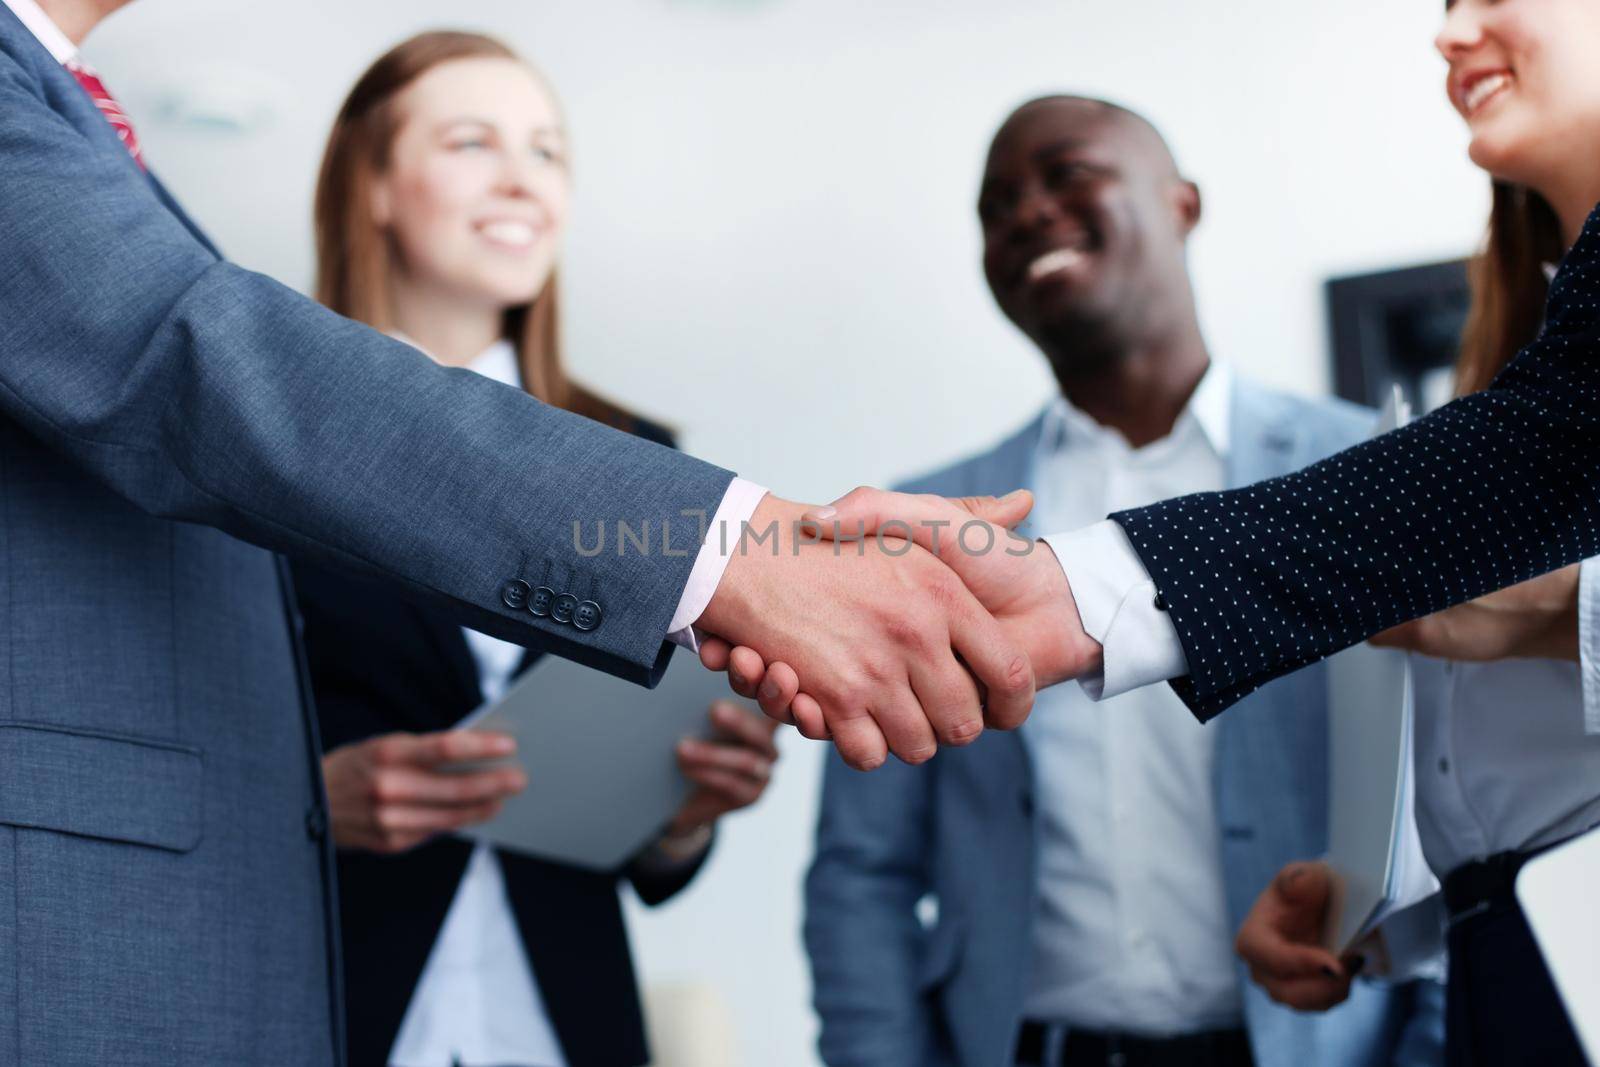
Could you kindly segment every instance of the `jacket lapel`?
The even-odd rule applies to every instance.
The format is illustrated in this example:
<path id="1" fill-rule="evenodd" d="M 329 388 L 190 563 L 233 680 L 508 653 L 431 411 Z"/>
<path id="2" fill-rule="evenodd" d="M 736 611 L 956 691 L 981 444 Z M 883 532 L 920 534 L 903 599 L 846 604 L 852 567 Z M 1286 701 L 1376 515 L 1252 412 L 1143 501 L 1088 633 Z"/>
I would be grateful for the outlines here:
<path id="1" fill-rule="evenodd" d="M 1236 375 L 1230 409 L 1230 448 L 1226 463 L 1226 488 L 1236 488 L 1292 472 L 1310 461 L 1309 438 L 1288 408 L 1271 395 Z"/>

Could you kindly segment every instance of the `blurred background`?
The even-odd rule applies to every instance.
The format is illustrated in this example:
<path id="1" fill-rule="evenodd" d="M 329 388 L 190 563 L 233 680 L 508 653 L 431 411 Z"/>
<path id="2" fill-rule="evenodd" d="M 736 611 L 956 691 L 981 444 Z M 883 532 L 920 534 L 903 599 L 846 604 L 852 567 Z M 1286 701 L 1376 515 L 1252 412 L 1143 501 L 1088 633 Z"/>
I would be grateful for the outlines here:
<path id="1" fill-rule="evenodd" d="M 1042 92 L 1069 91 L 1109 97 L 1145 113 L 1165 134 L 1204 195 L 1205 217 L 1191 248 L 1201 312 L 1213 354 L 1268 383 L 1311 394 L 1334 386 L 1328 279 L 1460 258 L 1475 246 L 1488 210 L 1487 181 L 1465 160 L 1465 132 L 1443 96 L 1443 65 L 1431 48 L 1442 5 L 1371 0 L 1315 5 L 1249 0 L 1218 6 L 1175 0 L 873 0 L 457 0 L 339 0 L 142 0 L 99 29 L 84 50 L 134 117 L 150 163 L 232 259 L 303 290 L 311 284 L 310 197 L 324 138 L 337 104 L 361 70 L 389 45 L 422 28 L 463 27 L 497 33 L 547 71 L 565 105 L 573 135 L 576 203 L 563 269 L 570 360 L 575 376 L 679 430 L 688 449 L 793 497 L 827 500 L 862 482 L 887 483 L 986 445 L 1025 421 L 1053 391 L 1044 362 L 995 310 L 982 279 L 973 204 L 986 141 L 1013 105 Z M 786 1067 L 816 1064 L 799 909 L 822 751 L 790 734 L 774 787 L 756 810 L 727 820 L 708 875 L 662 910 L 629 909 L 642 976 L 657 1016 L 689 1015 L 707 1001 L 732 1022 L 730 1062 Z"/>

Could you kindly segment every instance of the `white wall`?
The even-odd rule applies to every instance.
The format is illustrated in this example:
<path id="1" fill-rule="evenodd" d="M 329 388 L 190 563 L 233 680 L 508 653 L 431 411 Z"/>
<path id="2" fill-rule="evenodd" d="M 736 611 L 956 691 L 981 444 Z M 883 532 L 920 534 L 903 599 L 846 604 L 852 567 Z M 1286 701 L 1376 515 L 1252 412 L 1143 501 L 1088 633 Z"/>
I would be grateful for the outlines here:
<path id="1" fill-rule="evenodd" d="M 862 481 L 883 482 L 979 447 L 1025 419 L 1050 389 L 1042 363 L 994 310 L 981 280 L 972 201 L 983 150 L 996 123 L 1022 98 L 1058 88 L 1112 96 L 1146 112 L 1169 136 L 1184 167 L 1204 187 L 1207 215 L 1191 256 L 1213 352 L 1263 380 L 1308 392 L 1326 388 L 1321 280 L 1333 273 L 1461 255 L 1476 240 L 1486 208 L 1485 182 L 1465 162 L 1462 131 L 1442 98 L 1442 64 L 1430 51 L 1440 5 L 1373 0 L 1337 3 L 1031 0 L 574 0 L 522 2 L 143 0 L 101 28 L 85 50 L 134 114 L 152 164 L 235 259 L 303 287 L 309 280 L 308 202 L 325 127 L 352 78 L 386 46 L 416 29 L 455 24 L 500 33 L 546 67 L 565 99 L 576 136 L 579 203 L 565 266 L 573 362 L 585 379 L 683 428 L 688 448 L 797 497 L 826 499 Z M 677 903 L 633 918 L 646 979 L 711 980 L 738 1011 L 743 1063 L 779 1067 L 815 1063 L 806 971 L 798 943 L 799 889 L 814 808 L 819 751 L 790 736 L 778 781 L 759 811 L 731 820 L 709 874 Z"/>

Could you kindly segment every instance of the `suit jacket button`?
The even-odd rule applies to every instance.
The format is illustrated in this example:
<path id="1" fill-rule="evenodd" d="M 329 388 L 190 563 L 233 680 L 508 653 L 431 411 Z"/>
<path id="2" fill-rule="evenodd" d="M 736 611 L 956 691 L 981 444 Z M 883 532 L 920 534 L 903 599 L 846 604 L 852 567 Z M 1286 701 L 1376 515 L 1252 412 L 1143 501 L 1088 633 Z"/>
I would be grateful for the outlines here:
<path id="1" fill-rule="evenodd" d="M 570 593 L 562 593 L 556 597 L 550 608 L 550 618 L 559 623 L 567 623 L 572 621 L 575 609 L 579 605 L 576 597 Z"/>
<path id="2" fill-rule="evenodd" d="M 309 838 L 319 842 L 323 840 L 327 833 L 327 813 L 321 805 L 315 805 L 307 811 L 305 819 L 306 830 Z"/>
<path id="3" fill-rule="evenodd" d="M 1162 594 L 1158 591 L 1155 595 L 1153 601 L 1153 606 L 1156 610 L 1164 612 L 1168 611 L 1168 605 Z"/>
<path id="4" fill-rule="evenodd" d="M 585 632 L 595 630 L 600 624 L 604 615 L 599 604 L 591 600 L 585 600 L 577 605 L 573 613 L 573 625 L 580 630 Z"/>
<path id="5" fill-rule="evenodd" d="M 535 617 L 547 617 L 550 613 L 552 603 L 556 596 L 554 590 L 544 585 L 533 589 L 528 605 L 528 609 Z"/>
<path id="6" fill-rule="evenodd" d="M 520 610 L 527 605 L 528 599 L 532 591 L 528 583 L 519 579 L 508 580 L 503 586 L 501 593 L 503 603 L 509 608 L 516 610 Z"/>

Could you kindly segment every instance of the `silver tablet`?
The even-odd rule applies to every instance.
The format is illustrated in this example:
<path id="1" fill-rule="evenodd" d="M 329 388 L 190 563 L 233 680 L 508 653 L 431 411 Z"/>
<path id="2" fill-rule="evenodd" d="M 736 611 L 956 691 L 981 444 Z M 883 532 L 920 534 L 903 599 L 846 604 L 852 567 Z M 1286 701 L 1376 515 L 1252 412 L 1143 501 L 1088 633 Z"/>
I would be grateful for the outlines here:
<path id="1" fill-rule="evenodd" d="M 459 727 L 499 731 L 515 736 L 519 750 L 513 760 L 527 770 L 528 788 L 508 800 L 498 817 L 461 835 L 548 859 L 598 870 L 613 870 L 626 862 L 659 834 L 689 793 L 690 785 L 678 770 L 674 748 L 681 738 L 710 736 L 708 709 L 714 699 L 734 699 L 724 674 L 707 671 L 693 654 L 679 648 L 662 681 L 652 690 L 554 656 L 544 656 L 496 702 L 466 717 Z"/>

